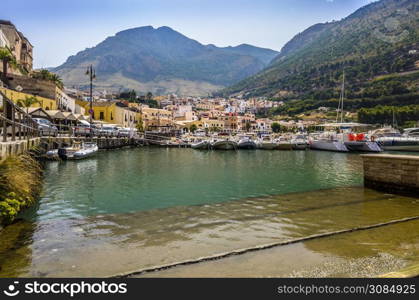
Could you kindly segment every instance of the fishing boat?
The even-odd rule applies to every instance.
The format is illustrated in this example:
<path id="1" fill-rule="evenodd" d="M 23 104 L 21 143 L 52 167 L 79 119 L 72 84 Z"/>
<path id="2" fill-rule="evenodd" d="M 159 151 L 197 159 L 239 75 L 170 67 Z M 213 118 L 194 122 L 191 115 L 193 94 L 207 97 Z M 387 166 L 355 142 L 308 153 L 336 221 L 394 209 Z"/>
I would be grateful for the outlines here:
<path id="1" fill-rule="evenodd" d="M 211 144 L 211 148 L 215 150 L 235 150 L 238 148 L 238 144 L 235 141 L 227 139 L 215 139 Z"/>
<path id="2" fill-rule="evenodd" d="M 252 150 L 257 148 L 257 144 L 252 140 L 250 136 L 242 136 L 241 138 L 240 136 L 238 143 L 238 147 L 239 149 Z"/>
<path id="3" fill-rule="evenodd" d="M 191 148 L 198 150 L 206 150 L 210 149 L 211 144 L 210 143 L 208 140 L 197 140 L 191 144 Z"/>
<path id="4" fill-rule="evenodd" d="M 259 149 L 266 150 L 273 150 L 277 148 L 278 146 L 278 144 L 273 140 L 272 139 L 270 135 L 262 135 L 257 144 Z"/>
<path id="5" fill-rule="evenodd" d="M 293 150 L 306 150 L 308 147 L 308 143 L 307 139 L 305 135 L 299 134 L 301 135 L 295 135 L 291 140 L 291 142 Z"/>
<path id="6" fill-rule="evenodd" d="M 58 149 L 58 155 L 61 159 L 66 160 L 77 160 L 89 157 L 95 154 L 98 150 L 98 148 L 97 144 L 88 142 L 75 142 L 71 147 L 67 147 L 61 148 Z"/>
<path id="7" fill-rule="evenodd" d="M 281 150 L 293 150 L 293 146 L 289 137 L 282 136 L 275 140 L 275 142 L 277 145 L 276 149 Z"/>

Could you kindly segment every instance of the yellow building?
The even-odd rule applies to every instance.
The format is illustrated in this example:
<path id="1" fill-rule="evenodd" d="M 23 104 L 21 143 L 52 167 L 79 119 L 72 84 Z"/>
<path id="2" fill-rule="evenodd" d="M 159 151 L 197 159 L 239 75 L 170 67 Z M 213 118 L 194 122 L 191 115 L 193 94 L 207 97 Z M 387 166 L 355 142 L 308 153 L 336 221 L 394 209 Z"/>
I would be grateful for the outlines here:
<path id="1" fill-rule="evenodd" d="M 135 128 L 138 121 L 142 116 L 136 108 L 122 106 L 124 105 L 114 101 L 112 102 L 93 102 L 92 106 L 93 112 L 93 119 L 96 120 L 102 121 L 107 123 L 119 125 L 119 126 L 129 128 Z M 88 114 L 90 108 L 90 103 L 85 101 L 76 100 L 76 104 L 83 106 Z"/>
<path id="2" fill-rule="evenodd" d="M 41 107 L 45 110 L 57 110 L 57 103 L 55 99 L 51 99 L 39 96 L 35 96 L 36 98 L 39 102 L 40 103 L 35 103 L 30 107 Z M 12 90 L 0 87 L 0 91 L 4 93 L 6 97 L 16 103 L 20 100 L 24 100 L 27 97 L 31 97 L 35 95 L 33 95 L 29 94 Z"/>
<path id="3" fill-rule="evenodd" d="M 171 111 L 163 109 L 151 108 L 147 107 L 143 107 L 141 110 L 142 116 L 143 126 L 145 129 L 149 129 L 152 127 L 164 127 L 162 126 L 168 127 L 173 126 L 175 125 L 173 121 L 173 114 Z"/>

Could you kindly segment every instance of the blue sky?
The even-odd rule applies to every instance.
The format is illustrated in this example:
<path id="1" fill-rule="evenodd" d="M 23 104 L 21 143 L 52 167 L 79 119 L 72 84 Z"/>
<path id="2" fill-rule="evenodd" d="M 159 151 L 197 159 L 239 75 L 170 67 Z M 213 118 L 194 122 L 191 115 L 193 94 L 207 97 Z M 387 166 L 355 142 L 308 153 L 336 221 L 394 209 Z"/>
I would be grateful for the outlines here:
<path id="1" fill-rule="evenodd" d="M 211 43 L 220 46 L 236 45 L 244 43 L 278 50 L 297 33 L 316 23 L 342 19 L 362 6 L 368 4 L 372 0 L 147 0 L 30 0 L 1 0 L 0 19 L 11 20 L 28 38 L 34 46 L 34 64 L 35 68 L 57 66 L 63 63 L 67 57 L 96 44 L 119 31 L 130 28 L 148 25 L 156 27 L 169 26 L 187 36 L 205 44 Z"/>

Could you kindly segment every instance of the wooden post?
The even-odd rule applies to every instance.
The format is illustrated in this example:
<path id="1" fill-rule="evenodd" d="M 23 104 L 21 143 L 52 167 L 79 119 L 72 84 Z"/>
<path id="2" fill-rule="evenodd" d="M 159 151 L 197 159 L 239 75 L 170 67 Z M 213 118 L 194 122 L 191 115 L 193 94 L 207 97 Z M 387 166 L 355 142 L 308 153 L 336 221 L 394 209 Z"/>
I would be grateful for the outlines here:
<path id="1" fill-rule="evenodd" d="M 6 99 L 4 99 L 3 104 L 3 142 L 6 142 L 7 140 L 7 109 L 8 103 Z"/>
<path id="2" fill-rule="evenodd" d="M 15 116 L 15 108 L 13 104 L 11 107 L 12 116 L 11 114 L 12 126 L 12 139 L 10 140 L 15 141 L 16 133 Z"/>
<path id="3" fill-rule="evenodd" d="M 19 126 L 19 132 L 18 137 L 19 135 L 19 140 L 23 139 L 22 138 L 22 128 L 23 130 L 22 121 L 22 114 L 19 110 L 18 114 Z"/>

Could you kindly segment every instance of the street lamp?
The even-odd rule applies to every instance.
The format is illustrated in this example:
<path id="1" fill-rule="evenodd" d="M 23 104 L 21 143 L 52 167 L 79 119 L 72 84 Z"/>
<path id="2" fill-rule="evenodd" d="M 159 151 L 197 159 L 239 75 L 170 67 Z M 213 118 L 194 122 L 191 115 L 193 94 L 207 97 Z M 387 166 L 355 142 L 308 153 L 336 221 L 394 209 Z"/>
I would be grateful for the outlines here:
<path id="1" fill-rule="evenodd" d="M 92 65 L 90 65 L 87 70 L 86 73 L 87 76 L 88 74 L 90 81 L 90 108 L 89 112 L 90 116 L 90 123 L 92 126 L 93 118 L 93 94 L 92 96 L 93 90 L 93 79 L 95 79 L 96 78 L 95 71 Z"/>

